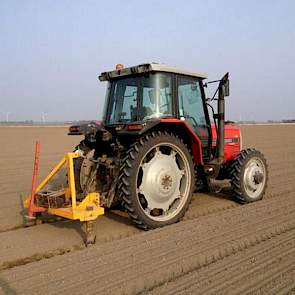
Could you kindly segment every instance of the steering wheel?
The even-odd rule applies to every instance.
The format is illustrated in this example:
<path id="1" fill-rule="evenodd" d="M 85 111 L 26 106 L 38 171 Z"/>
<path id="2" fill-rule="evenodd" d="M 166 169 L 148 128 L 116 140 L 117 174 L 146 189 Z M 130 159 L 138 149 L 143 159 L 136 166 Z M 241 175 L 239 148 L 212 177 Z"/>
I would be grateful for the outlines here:
<path id="1" fill-rule="evenodd" d="M 184 115 L 184 117 L 186 120 L 189 119 L 192 121 L 193 121 L 193 124 L 196 128 L 198 125 L 198 124 L 194 117 L 188 115 Z"/>

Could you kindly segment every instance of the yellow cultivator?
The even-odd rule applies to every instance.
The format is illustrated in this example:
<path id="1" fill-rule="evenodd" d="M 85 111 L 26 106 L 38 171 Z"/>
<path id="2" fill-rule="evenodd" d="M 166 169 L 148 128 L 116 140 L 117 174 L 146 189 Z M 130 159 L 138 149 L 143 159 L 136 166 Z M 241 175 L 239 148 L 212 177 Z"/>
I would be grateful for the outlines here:
<path id="1" fill-rule="evenodd" d="M 77 199 L 74 170 L 74 159 L 79 158 L 81 153 L 75 152 L 67 153 L 63 158 L 52 170 L 44 180 L 36 187 L 35 186 L 38 169 L 39 153 L 39 143 L 37 143 L 36 148 L 34 172 L 32 184 L 32 193 L 24 201 L 24 206 L 28 211 L 27 219 L 37 220 L 40 213 L 44 212 L 68 219 L 79 220 L 82 222 L 86 222 L 86 244 L 93 243 L 95 240 L 95 235 L 93 231 L 93 225 L 92 221 L 96 219 L 99 216 L 104 214 L 104 208 L 100 207 L 100 194 L 96 192 L 89 192 L 81 201 Z M 56 175 L 59 172 L 66 167 L 67 173 L 67 177 L 66 186 L 56 190 L 53 190 L 47 187 L 50 182 Z"/>

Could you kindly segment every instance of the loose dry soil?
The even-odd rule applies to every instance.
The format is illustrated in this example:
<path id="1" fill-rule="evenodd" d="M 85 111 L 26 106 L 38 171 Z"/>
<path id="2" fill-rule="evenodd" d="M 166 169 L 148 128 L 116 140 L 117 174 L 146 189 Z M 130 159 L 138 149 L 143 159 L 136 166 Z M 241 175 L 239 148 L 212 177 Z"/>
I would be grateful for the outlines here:
<path id="1" fill-rule="evenodd" d="M 71 151 L 81 138 L 66 136 L 67 127 L 0 127 L 0 139 L 2 150 L 0 161 L 0 294 L 190 294 L 280 294 L 295 293 L 295 129 L 295 125 L 250 125 L 242 127 L 244 147 L 254 147 L 262 151 L 268 160 L 270 176 L 268 189 L 263 201 L 241 206 L 225 195 L 209 194 L 195 194 L 190 208 L 182 222 L 165 228 L 148 232 L 143 232 L 135 228 L 124 213 L 110 212 L 98 219 L 96 224 L 97 244 L 85 250 L 83 243 L 83 229 L 80 222 L 62 221 L 24 228 L 22 214 L 22 199 L 29 193 L 33 163 L 34 143 L 38 138 L 41 142 L 40 179 L 44 177 L 65 152 Z"/>

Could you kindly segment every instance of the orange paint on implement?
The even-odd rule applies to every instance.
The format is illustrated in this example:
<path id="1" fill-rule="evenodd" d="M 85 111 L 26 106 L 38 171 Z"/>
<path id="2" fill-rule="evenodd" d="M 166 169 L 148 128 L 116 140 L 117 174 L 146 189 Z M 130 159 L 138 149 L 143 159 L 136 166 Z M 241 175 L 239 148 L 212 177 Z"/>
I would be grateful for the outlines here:
<path id="1" fill-rule="evenodd" d="M 39 166 L 40 150 L 40 143 L 38 140 L 35 145 L 35 154 L 34 165 L 32 181 L 31 194 L 30 204 L 28 210 L 28 216 L 31 218 L 35 218 L 34 213 L 38 212 L 42 212 L 46 210 L 45 209 L 40 207 L 36 207 L 34 203 L 35 200 L 36 186 L 37 179 Z"/>

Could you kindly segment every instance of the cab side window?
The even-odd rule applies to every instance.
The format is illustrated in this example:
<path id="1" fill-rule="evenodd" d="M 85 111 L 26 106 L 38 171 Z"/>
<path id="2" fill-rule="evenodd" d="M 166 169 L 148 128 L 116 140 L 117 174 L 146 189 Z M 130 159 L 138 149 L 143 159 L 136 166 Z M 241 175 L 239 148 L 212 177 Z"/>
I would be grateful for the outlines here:
<path id="1" fill-rule="evenodd" d="M 201 93 L 200 83 L 197 79 L 185 77 L 178 77 L 178 97 L 179 113 L 180 117 L 185 119 L 199 137 L 202 142 L 204 148 L 208 145 L 209 131 L 206 119 L 202 97 L 202 91 Z"/>
<path id="2" fill-rule="evenodd" d="M 193 128 L 200 127 L 206 127 L 206 119 L 204 111 L 201 91 L 199 81 L 193 79 L 185 78 L 179 78 L 178 91 L 179 111 L 180 117 L 184 117 Z"/>

